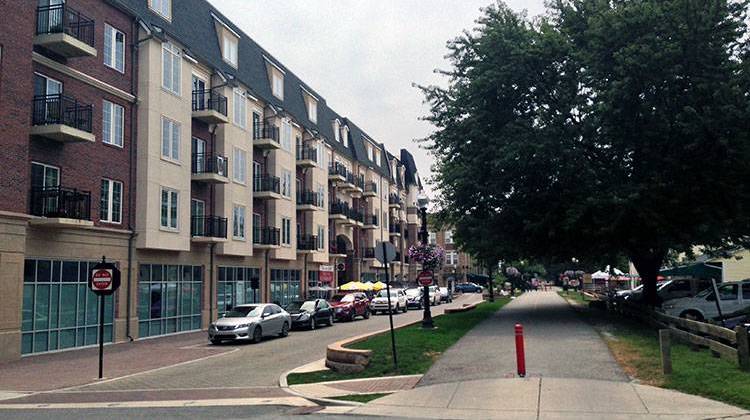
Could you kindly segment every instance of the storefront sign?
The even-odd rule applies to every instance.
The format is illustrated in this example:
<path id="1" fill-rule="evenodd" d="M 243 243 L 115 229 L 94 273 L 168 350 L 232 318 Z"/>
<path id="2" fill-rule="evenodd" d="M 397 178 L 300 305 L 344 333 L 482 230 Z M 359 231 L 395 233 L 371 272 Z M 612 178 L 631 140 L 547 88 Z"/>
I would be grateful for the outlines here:
<path id="1" fill-rule="evenodd" d="M 327 284 L 333 283 L 334 278 L 333 271 L 319 271 L 319 279 L 320 283 L 324 284 L 329 283 Z"/>

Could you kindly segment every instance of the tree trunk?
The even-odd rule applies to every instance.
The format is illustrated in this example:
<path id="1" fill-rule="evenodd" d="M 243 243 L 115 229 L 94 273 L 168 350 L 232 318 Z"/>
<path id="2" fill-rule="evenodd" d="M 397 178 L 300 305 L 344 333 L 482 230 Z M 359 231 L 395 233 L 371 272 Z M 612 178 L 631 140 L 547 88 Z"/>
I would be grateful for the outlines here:
<path id="1" fill-rule="evenodd" d="M 492 268 L 488 268 L 489 276 L 488 287 L 489 285 L 489 300 L 490 302 L 494 302 L 494 298 L 493 283 L 492 272 Z"/>
<path id="2" fill-rule="evenodd" d="M 660 303 L 657 293 L 657 278 L 666 252 L 660 251 L 654 252 L 645 252 L 631 255 L 631 259 L 642 280 L 643 286 L 643 302 L 650 306 L 656 306 Z"/>

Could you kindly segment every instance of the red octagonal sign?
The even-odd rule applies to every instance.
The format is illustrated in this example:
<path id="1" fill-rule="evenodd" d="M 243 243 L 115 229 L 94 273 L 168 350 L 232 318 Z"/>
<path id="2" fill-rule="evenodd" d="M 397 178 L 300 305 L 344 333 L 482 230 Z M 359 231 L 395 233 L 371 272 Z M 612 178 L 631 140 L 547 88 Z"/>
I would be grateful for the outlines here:
<path id="1" fill-rule="evenodd" d="M 420 285 L 424 286 L 428 286 L 432 285 L 433 281 L 433 272 L 428 270 L 427 270 L 420 272 L 417 278 L 418 281 Z"/>
<path id="2" fill-rule="evenodd" d="M 95 291 L 108 291 L 112 290 L 113 284 L 113 270 L 109 269 L 98 269 L 93 272 L 92 277 L 92 289 Z"/>

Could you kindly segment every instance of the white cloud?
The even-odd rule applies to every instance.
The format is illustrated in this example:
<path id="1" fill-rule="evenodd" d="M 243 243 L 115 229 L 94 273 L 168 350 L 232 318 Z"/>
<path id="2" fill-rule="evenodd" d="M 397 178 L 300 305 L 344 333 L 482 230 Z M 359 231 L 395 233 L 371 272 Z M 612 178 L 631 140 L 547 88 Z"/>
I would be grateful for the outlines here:
<path id="1" fill-rule="evenodd" d="M 481 8 L 490 4 L 490 0 L 274 0 L 210 0 L 213 5 L 326 99 L 331 108 L 352 120 L 376 140 L 385 143 L 387 149 L 398 156 L 400 148 L 407 148 L 414 156 L 423 179 L 428 178 L 432 158 L 412 140 L 428 136 L 432 126 L 417 119 L 427 114 L 428 108 L 422 102 L 423 96 L 412 84 L 441 84 L 445 81 L 432 70 L 447 67 L 445 42 L 461 34 L 462 30 L 472 28 Z M 528 9 L 531 16 L 543 12 L 543 0 L 516 0 L 506 2 L 516 10 Z"/>

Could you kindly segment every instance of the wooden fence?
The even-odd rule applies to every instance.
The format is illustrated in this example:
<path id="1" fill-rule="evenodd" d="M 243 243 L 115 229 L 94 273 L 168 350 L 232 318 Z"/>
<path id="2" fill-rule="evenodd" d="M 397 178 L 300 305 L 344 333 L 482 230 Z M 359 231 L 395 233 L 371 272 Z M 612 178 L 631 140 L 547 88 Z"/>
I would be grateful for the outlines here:
<path id="1" fill-rule="evenodd" d="M 748 336 L 748 329 L 740 324 L 733 330 L 716 325 L 672 316 L 659 312 L 645 306 L 628 303 L 618 305 L 618 311 L 627 316 L 632 317 L 661 329 L 668 329 L 671 336 L 693 346 L 697 346 L 710 349 L 713 354 L 736 363 L 743 371 L 750 371 L 750 342 Z"/>

